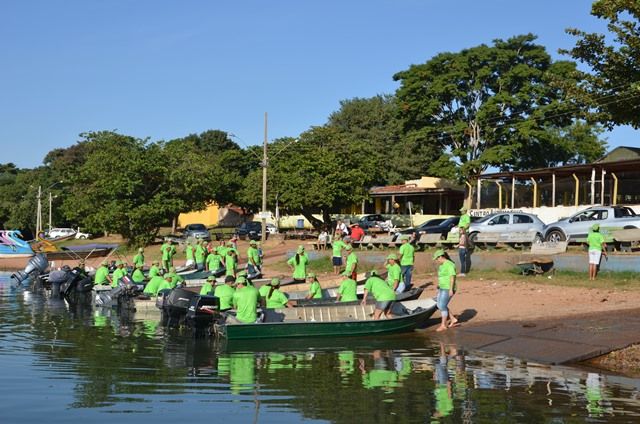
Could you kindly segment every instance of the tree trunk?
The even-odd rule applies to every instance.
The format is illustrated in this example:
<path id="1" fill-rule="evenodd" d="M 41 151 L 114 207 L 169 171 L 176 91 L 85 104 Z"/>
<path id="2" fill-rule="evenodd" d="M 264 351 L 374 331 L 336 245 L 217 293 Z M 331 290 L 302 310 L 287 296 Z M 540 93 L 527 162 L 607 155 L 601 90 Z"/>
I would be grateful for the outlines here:
<path id="1" fill-rule="evenodd" d="M 304 208 L 301 210 L 301 214 L 310 222 L 314 229 L 318 230 L 320 229 L 324 226 L 324 222 L 314 217 L 310 211 Z M 324 214 L 323 212 L 323 216 L 324 218 Z"/>
<path id="2" fill-rule="evenodd" d="M 177 221 L 177 217 L 174 217 L 172 221 L 172 229 L 171 233 L 174 234 L 176 233 Z"/>

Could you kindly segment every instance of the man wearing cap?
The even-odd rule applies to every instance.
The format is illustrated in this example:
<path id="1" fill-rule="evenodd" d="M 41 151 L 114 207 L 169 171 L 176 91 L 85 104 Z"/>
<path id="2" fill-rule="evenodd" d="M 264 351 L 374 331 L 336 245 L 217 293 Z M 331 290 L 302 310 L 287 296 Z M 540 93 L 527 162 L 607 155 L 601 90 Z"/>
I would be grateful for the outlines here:
<path id="1" fill-rule="evenodd" d="M 168 239 L 165 239 L 164 243 L 161 246 L 160 250 L 162 258 L 162 266 L 164 270 L 168 270 L 170 267 L 170 262 L 172 245 Z"/>
<path id="2" fill-rule="evenodd" d="M 149 281 L 145 286 L 143 293 L 144 294 L 148 296 L 157 296 L 158 291 L 160 290 L 160 286 L 164 283 L 164 279 L 161 275 L 157 275 L 153 277 L 149 280 Z"/>
<path id="3" fill-rule="evenodd" d="M 232 276 L 226 276 L 224 284 L 216 286 L 214 293 L 214 296 L 219 298 L 220 304 L 220 311 L 225 311 L 233 308 L 233 304 L 232 303 L 235 290 L 234 286 L 236 282 L 245 283 L 244 277 L 239 277 L 235 281 Z"/>
<path id="4" fill-rule="evenodd" d="M 184 282 L 184 278 L 176 272 L 176 268 L 172 266 L 171 268 L 170 266 L 169 272 L 164 275 L 167 276 L 171 277 L 171 281 L 172 285 L 171 288 L 175 288 L 180 283 Z"/>
<path id="5" fill-rule="evenodd" d="M 201 288 L 199 295 L 213 295 L 214 292 L 215 278 L 214 276 L 209 276 Z M 231 280 L 231 284 L 233 284 L 235 280 L 231 276 L 230 282 Z M 225 280 L 226 284 L 227 280 Z"/>
<path id="6" fill-rule="evenodd" d="M 449 307 L 449 302 L 456 292 L 456 268 L 454 263 L 447 256 L 443 249 L 438 249 L 433 255 L 433 259 L 438 265 L 438 290 L 436 300 L 437 306 L 441 313 L 441 324 L 436 331 L 443 331 L 450 327 L 454 327 L 459 325 L 458 321 L 453 314 Z"/>
<path id="7" fill-rule="evenodd" d="M 163 275 L 163 280 L 159 285 L 157 292 L 158 293 L 163 290 L 170 290 L 174 288 L 173 281 L 171 276 L 167 274 Z"/>
<path id="8" fill-rule="evenodd" d="M 396 294 L 390 286 L 383 280 L 379 277 L 375 271 L 372 271 L 369 277 L 365 283 L 363 299 L 361 303 L 363 306 L 366 305 L 367 297 L 370 292 L 373 295 L 376 301 L 374 313 L 374 319 L 376 320 L 380 319 L 383 313 L 388 318 L 392 318 L 393 316 L 390 311 L 392 304 L 396 299 Z"/>
<path id="9" fill-rule="evenodd" d="M 133 272 L 132 277 L 132 281 L 137 284 L 141 284 L 144 282 L 145 278 L 144 274 L 142 270 L 143 266 L 142 264 L 137 264 L 135 269 Z"/>
<path id="10" fill-rule="evenodd" d="M 387 263 L 386 267 L 387 271 L 387 282 L 392 289 L 397 293 L 402 293 L 405 289 L 405 285 L 402 279 L 402 271 L 400 266 L 397 262 L 397 256 L 394 254 L 389 254 L 387 257 Z"/>
<path id="11" fill-rule="evenodd" d="M 340 235 L 336 234 L 335 239 L 331 242 L 332 252 L 332 262 L 335 276 L 340 274 L 340 273 L 343 262 L 342 261 L 342 250 L 348 245 L 342 240 Z"/>
<path id="12" fill-rule="evenodd" d="M 160 275 L 159 262 L 158 260 L 154 260 L 153 262 L 152 260 L 152 266 L 150 267 L 148 275 L 149 279 L 150 279 L 156 276 Z"/>
<path id="13" fill-rule="evenodd" d="M 227 276 L 231 275 L 235 277 L 237 269 L 237 254 L 236 250 L 232 248 L 228 248 L 226 252 L 225 262 L 226 274 Z"/>
<path id="14" fill-rule="evenodd" d="M 194 255 L 195 260 L 197 269 L 199 271 L 203 271 L 205 268 L 205 257 L 206 251 L 203 245 L 203 241 L 201 240 L 197 240 Z"/>
<path id="15" fill-rule="evenodd" d="M 108 285 L 112 284 L 112 280 L 109 276 L 109 270 L 107 266 L 108 264 L 106 260 L 102 261 L 100 267 L 96 270 L 94 282 L 94 285 Z"/>
<path id="16" fill-rule="evenodd" d="M 116 269 L 113 273 L 111 287 L 115 287 L 114 288 L 119 286 L 119 280 L 123 277 L 127 275 L 127 273 L 124 267 L 124 262 L 120 260 L 119 259 L 116 263 L 117 268 Z"/>
<path id="17" fill-rule="evenodd" d="M 364 230 L 360 227 L 358 223 L 354 223 L 351 227 L 351 232 L 350 236 L 352 240 L 357 241 L 361 241 L 365 234 Z"/>
<path id="18" fill-rule="evenodd" d="M 191 267 L 195 264 L 194 249 L 193 245 L 192 245 L 191 241 L 187 241 L 185 249 L 185 259 L 186 257 L 185 266 L 187 267 Z"/>
<path id="19" fill-rule="evenodd" d="M 257 242 L 254 240 L 250 240 L 249 247 L 247 251 L 247 258 L 248 264 L 247 266 L 249 275 L 255 275 L 261 273 L 261 260 L 259 252 L 257 248 Z"/>
<path id="20" fill-rule="evenodd" d="M 357 255 L 350 244 L 345 245 L 345 250 L 348 254 L 346 260 L 346 264 L 345 271 L 349 272 L 352 279 L 356 280 L 357 278 L 358 259 Z"/>
<path id="21" fill-rule="evenodd" d="M 295 283 L 304 283 L 306 279 L 307 271 L 307 267 L 309 260 L 302 245 L 299 245 L 296 251 L 296 254 L 287 261 L 287 263 L 293 272 L 292 276 Z"/>
<path id="22" fill-rule="evenodd" d="M 251 285 L 247 285 L 246 279 L 237 280 L 236 290 L 232 298 L 233 307 L 236 309 L 236 316 L 234 317 L 228 315 L 227 320 L 232 323 L 255 323 L 257 319 L 257 310 L 259 294 L 257 289 Z"/>
<path id="23" fill-rule="evenodd" d="M 144 260 L 145 262 L 144 253 L 144 248 L 140 247 L 137 254 L 133 257 L 133 266 L 136 267 L 139 265 L 144 266 Z"/>
<path id="24" fill-rule="evenodd" d="M 223 268 L 222 263 L 222 259 L 220 255 L 218 254 L 217 250 L 213 250 L 207 257 L 206 262 L 206 270 L 210 272 L 215 273 Z"/>
<path id="25" fill-rule="evenodd" d="M 604 236 L 599 232 L 600 228 L 599 224 L 593 224 L 587 238 L 589 262 L 589 280 L 592 281 L 596 279 L 597 274 L 602 254 L 607 258 L 606 248 L 606 244 L 604 241 Z"/>
<path id="26" fill-rule="evenodd" d="M 277 309 L 293 307 L 293 305 L 285 294 L 279 290 L 280 282 L 280 278 L 272 278 L 270 285 L 270 288 L 265 297 L 266 303 L 266 308 L 271 309 Z"/>
<path id="27" fill-rule="evenodd" d="M 415 249 L 413 245 L 409 241 L 409 235 L 404 235 L 400 237 L 402 243 L 399 249 L 398 253 L 400 264 L 402 272 L 402 279 L 405 286 L 405 290 L 411 289 L 412 276 L 412 272 L 414 267 L 415 255 Z"/>
<path id="28" fill-rule="evenodd" d="M 310 299 L 322 299 L 322 289 L 318 280 L 315 273 L 309 273 L 307 276 L 307 282 L 310 284 L 309 291 L 305 299 L 309 300 Z"/>
<path id="29" fill-rule="evenodd" d="M 357 301 L 357 284 L 355 280 L 351 278 L 350 274 L 346 271 L 341 274 L 344 277 L 338 289 L 338 293 L 336 298 L 336 302 L 348 302 Z"/>
<path id="30" fill-rule="evenodd" d="M 466 230 L 468 230 L 469 227 L 471 222 L 471 218 L 469 214 L 468 213 L 468 208 L 464 206 L 460 209 L 461 214 L 458 225 Z"/>

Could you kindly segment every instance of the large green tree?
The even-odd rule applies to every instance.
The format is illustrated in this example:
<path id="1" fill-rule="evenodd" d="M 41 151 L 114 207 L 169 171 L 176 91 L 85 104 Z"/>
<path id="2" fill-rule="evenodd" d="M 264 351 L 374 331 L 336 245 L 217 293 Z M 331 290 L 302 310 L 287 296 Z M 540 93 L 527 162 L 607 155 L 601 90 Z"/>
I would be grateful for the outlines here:
<path id="1" fill-rule="evenodd" d="M 610 34 L 589 33 L 573 28 L 566 31 L 577 37 L 576 45 L 566 52 L 577 60 L 588 65 L 593 72 L 584 74 L 585 83 L 580 86 L 578 91 L 581 99 L 589 103 L 599 114 L 598 118 L 609 127 L 618 124 L 627 124 L 640 129 L 640 114 L 637 110 L 640 106 L 640 2 L 636 0 L 598 0 L 593 3 L 591 14 L 606 21 Z"/>
<path id="2" fill-rule="evenodd" d="M 393 78 L 401 83 L 396 95 L 407 136 L 424 145 L 430 174 L 449 177 L 454 175 L 460 180 L 473 180 L 490 167 L 502 169 L 518 169 L 547 166 L 554 164 L 579 161 L 585 156 L 592 157 L 595 150 L 599 156 L 604 150 L 604 144 L 593 136 L 598 129 L 581 122 L 583 106 L 567 95 L 567 90 L 578 82 L 579 75 L 574 63 L 565 61 L 553 62 L 543 46 L 534 43 L 536 36 L 529 34 L 502 40 L 495 40 L 491 46 L 482 45 L 454 53 L 440 53 L 424 64 L 411 66 L 408 70 L 397 73 Z M 561 136 L 569 132 L 579 140 L 571 141 Z"/>

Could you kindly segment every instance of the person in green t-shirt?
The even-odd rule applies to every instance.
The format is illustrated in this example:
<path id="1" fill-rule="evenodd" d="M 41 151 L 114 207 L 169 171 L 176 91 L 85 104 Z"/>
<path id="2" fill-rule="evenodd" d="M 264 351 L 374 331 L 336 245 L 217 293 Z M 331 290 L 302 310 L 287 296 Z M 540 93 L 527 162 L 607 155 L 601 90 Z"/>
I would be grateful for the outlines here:
<path id="1" fill-rule="evenodd" d="M 358 260 L 357 255 L 350 244 L 347 244 L 344 249 L 347 253 L 346 263 L 345 270 L 346 272 L 350 273 L 352 279 L 357 280 Z"/>
<path id="2" fill-rule="evenodd" d="M 191 242 L 189 240 L 186 244 L 185 251 L 185 266 L 188 268 L 193 267 L 195 263 L 194 248 Z"/>
<path id="3" fill-rule="evenodd" d="M 344 278 L 341 283 L 338 289 L 338 293 L 336 298 L 336 302 L 348 302 L 357 301 L 357 285 L 356 281 L 351 278 L 349 273 L 345 271 L 341 274 Z"/>
<path id="4" fill-rule="evenodd" d="M 250 241 L 250 246 L 247 251 L 247 266 L 248 274 L 254 276 L 252 275 L 257 275 L 261 273 L 261 268 L 262 264 L 260 255 L 257 247 L 257 243 L 254 239 Z"/>
<path id="5" fill-rule="evenodd" d="M 236 310 L 236 314 L 235 318 L 230 315 L 227 316 L 227 320 L 231 323 L 238 323 L 242 324 L 249 323 L 255 323 L 257 319 L 257 310 L 259 294 L 257 289 L 251 285 L 247 285 L 246 279 L 242 278 L 237 281 L 236 290 L 233 296 L 232 301 L 233 305 Z"/>
<path id="6" fill-rule="evenodd" d="M 213 276 L 208 276 L 206 280 L 201 289 L 199 294 L 202 295 L 214 295 L 215 277 Z M 231 281 L 232 285 L 234 283 L 234 279 L 232 278 L 231 277 Z M 226 279 L 225 282 L 226 284 Z"/>
<path id="7" fill-rule="evenodd" d="M 174 288 L 173 283 L 172 276 L 167 274 L 163 275 L 163 280 L 159 285 L 157 292 L 159 292 L 163 290 L 170 290 Z"/>
<path id="8" fill-rule="evenodd" d="M 159 262 L 158 260 L 154 260 L 153 262 L 152 260 L 152 265 L 149 270 L 148 274 L 148 278 L 150 279 L 156 276 L 160 275 Z"/>
<path id="9" fill-rule="evenodd" d="M 119 280 L 123 277 L 127 275 L 127 272 L 124 267 L 124 262 L 120 260 L 119 259 L 116 263 L 117 269 L 113 272 L 111 288 L 112 287 L 114 288 L 119 286 Z"/>
<path id="10" fill-rule="evenodd" d="M 225 279 L 225 283 L 221 285 L 215 286 L 214 296 L 219 298 L 220 304 L 220 311 L 226 311 L 233 308 L 233 298 L 235 291 L 234 284 L 235 286 L 235 281 L 232 276 L 228 276 Z M 242 282 L 242 278 L 240 276 L 237 280 Z"/>
<path id="11" fill-rule="evenodd" d="M 171 284 L 172 284 L 171 288 L 175 288 L 179 283 L 180 285 L 183 281 L 184 283 L 184 278 L 180 275 L 176 273 L 176 268 L 174 267 L 170 267 L 169 272 L 165 273 L 165 277 L 167 276 L 171 277 Z"/>
<path id="12" fill-rule="evenodd" d="M 112 280 L 109 276 L 109 270 L 107 266 L 107 261 L 102 261 L 101 266 L 97 269 L 95 274 L 94 285 L 108 285 L 112 284 Z"/>
<path id="13" fill-rule="evenodd" d="M 150 279 L 148 283 L 146 284 L 144 289 L 143 292 L 145 295 L 152 296 L 157 296 L 158 290 L 159 292 L 160 287 L 164 282 L 164 278 L 158 275 Z"/>
<path id="14" fill-rule="evenodd" d="M 135 269 L 132 275 L 132 281 L 137 284 L 140 284 L 144 282 L 145 278 L 144 274 L 142 270 L 143 266 L 142 264 L 137 264 Z"/>
<path id="15" fill-rule="evenodd" d="M 433 259 L 438 265 L 438 290 L 436 300 L 437 306 L 441 313 L 441 324 L 436 331 L 443 331 L 451 327 L 455 327 L 460 324 L 449 307 L 449 303 L 456 292 L 456 266 L 450 259 L 444 250 L 438 249 L 433 255 Z"/>
<path id="16" fill-rule="evenodd" d="M 606 244 L 604 241 L 604 237 L 600 232 L 600 228 L 599 224 L 595 224 L 591 227 L 591 231 L 587 236 L 589 263 L 589 280 L 593 282 L 596 278 L 602 255 L 607 257 L 606 248 Z"/>
<path id="17" fill-rule="evenodd" d="M 309 273 L 307 276 L 307 281 L 310 285 L 308 295 L 307 293 L 306 299 L 320 299 L 323 297 L 322 293 L 322 289 L 320 284 L 315 273 Z"/>
<path id="18" fill-rule="evenodd" d="M 387 282 L 392 289 L 397 293 L 402 293 L 405 289 L 405 285 L 402 278 L 402 271 L 400 265 L 397 264 L 398 259 L 395 254 L 389 254 L 387 258 L 387 263 L 386 267 L 387 271 Z"/>
<path id="19" fill-rule="evenodd" d="M 236 276 L 237 268 L 237 254 L 234 248 L 228 248 L 226 252 L 225 263 L 226 273 L 227 277 L 229 275 Z"/>
<path id="20" fill-rule="evenodd" d="M 170 268 L 170 264 L 169 263 L 170 259 L 171 243 L 166 238 L 164 242 L 161 246 L 160 249 L 162 261 L 162 266 L 165 271 L 169 269 Z"/>
<path id="21" fill-rule="evenodd" d="M 399 259 L 400 265 L 402 272 L 402 279 L 405 286 L 405 290 L 411 289 L 412 272 L 413 272 L 415 257 L 415 249 L 413 245 L 409 242 L 410 237 L 404 234 L 401 238 L 402 244 L 399 250 Z"/>
<path id="22" fill-rule="evenodd" d="M 342 257 L 342 251 L 347 245 L 340 237 L 338 234 L 336 237 L 331 243 L 332 253 L 332 262 L 335 275 L 339 275 L 343 264 Z"/>
<path id="23" fill-rule="evenodd" d="M 133 263 L 134 267 L 138 267 L 136 266 L 140 265 L 144 266 L 145 257 L 144 256 L 144 249 L 139 247 L 138 252 L 133 258 Z"/>
<path id="24" fill-rule="evenodd" d="M 469 227 L 471 222 L 471 218 L 469 214 L 468 213 L 468 208 L 464 206 L 460 209 L 461 214 L 458 225 L 466 230 L 468 230 Z"/>
<path id="25" fill-rule="evenodd" d="M 374 319 L 376 320 L 380 319 L 383 313 L 388 318 L 392 318 L 393 316 L 390 310 L 393 302 L 396 300 L 396 294 L 390 286 L 382 279 L 378 276 L 376 270 L 370 272 L 370 276 L 365 282 L 363 298 L 361 304 L 366 305 L 368 293 L 370 293 L 374 296 L 376 303 L 374 313 Z"/>
<path id="26" fill-rule="evenodd" d="M 294 283 L 304 283 L 306 279 L 308 262 L 309 262 L 308 256 L 306 255 L 304 247 L 300 245 L 297 249 L 296 254 L 287 261 L 287 263 L 293 272 Z"/>
<path id="27" fill-rule="evenodd" d="M 210 272 L 215 273 L 219 270 L 223 268 L 222 263 L 222 259 L 220 255 L 215 250 L 207 256 L 206 263 L 206 270 Z"/>
<path id="28" fill-rule="evenodd" d="M 197 269 L 199 271 L 203 271 L 205 267 L 205 261 L 206 251 L 201 240 L 198 240 L 196 243 L 194 255 Z"/>
<path id="29" fill-rule="evenodd" d="M 293 307 L 293 304 L 289 300 L 287 296 L 279 290 L 280 282 L 280 278 L 273 278 L 270 284 L 270 288 L 269 292 L 265 295 L 266 303 L 266 307 L 270 309 L 278 309 L 287 307 Z"/>

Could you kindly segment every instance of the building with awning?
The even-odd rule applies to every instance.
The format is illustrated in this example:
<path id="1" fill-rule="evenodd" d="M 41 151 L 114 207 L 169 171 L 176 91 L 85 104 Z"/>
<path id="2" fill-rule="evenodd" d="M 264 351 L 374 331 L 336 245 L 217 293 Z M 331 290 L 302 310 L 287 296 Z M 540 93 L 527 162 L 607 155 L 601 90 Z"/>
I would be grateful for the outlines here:
<path id="1" fill-rule="evenodd" d="M 407 180 L 404 184 L 373 187 L 369 190 L 370 202 L 363 203 L 363 213 L 393 214 L 410 215 L 414 214 L 433 215 L 445 215 L 458 214 L 464 199 L 464 188 L 448 180 L 434 177 L 423 177 L 416 180 Z"/>

